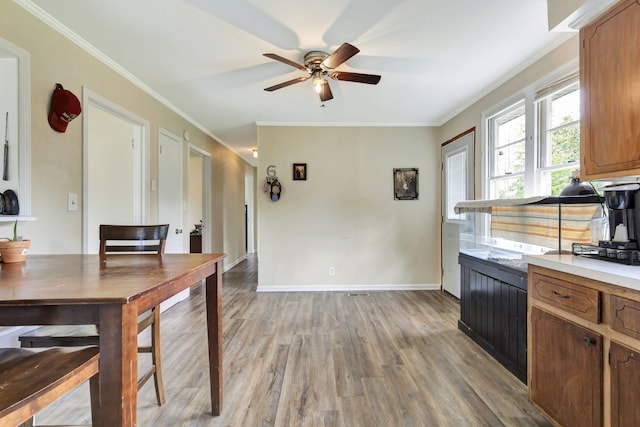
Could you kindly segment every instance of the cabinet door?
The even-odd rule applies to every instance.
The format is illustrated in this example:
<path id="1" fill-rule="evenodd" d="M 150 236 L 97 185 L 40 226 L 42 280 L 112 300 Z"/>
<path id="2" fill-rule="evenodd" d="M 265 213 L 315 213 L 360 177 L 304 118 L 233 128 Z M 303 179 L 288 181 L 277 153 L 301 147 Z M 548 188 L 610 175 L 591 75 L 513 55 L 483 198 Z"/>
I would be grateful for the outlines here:
<path id="1" fill-rule="evenodd" d="M 640 5 L 637 0 L 628 0 L 620 3 L 599 19 L 581 30 L 581 76 L 582 98 L 581 131 L 581 178 L 586 179 L 640 174 L 640 83 L 640 56 L 638 52 L 640 48 Z"/>
<path id="2" fill-rule="evenodd" d="M 530 398 L 536 404 L 559 424 L 565 426 L 600 426 L 602 422 L 602 386 L 603 370 L 602 363 L 603 351 L 602 336 L 588 329 L 534 307 L 531 307 L 532 342 L 530 349 L 531 356 Z"/>
<path id="3" fill-rule="evenodd" d="M 612 341 L 610 352 L 611 380 L 611 427 L 631 427 L 640 425 L 640 405 L 638 405 L 638 398 L 640 395 L 640 353 L 636 351 Z"/>

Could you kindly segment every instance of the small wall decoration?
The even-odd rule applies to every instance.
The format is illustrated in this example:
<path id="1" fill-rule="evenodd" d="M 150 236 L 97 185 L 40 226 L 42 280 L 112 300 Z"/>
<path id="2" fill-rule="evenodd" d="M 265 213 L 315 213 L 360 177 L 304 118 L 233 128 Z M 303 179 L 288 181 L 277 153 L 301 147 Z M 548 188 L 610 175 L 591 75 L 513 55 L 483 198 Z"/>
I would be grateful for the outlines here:
<path id="1" fill-rule="evenodd" d="M 282 187 L 277 177 L 276 172 L 276 165 L 269 165 L 267 168 L 267 176 L 264 182 L 263 187 L 264 192 L 269 196 L 270 200 L 277 202 L 280 198 L 282 194 Z"/>
<path id="2" fill-rule="evenodd" d="M 307 164 L 305 163 L 294 163 L 293 166 L 293 180 L 307 180 Z"/>
<path id="3" fill-rule="evenodd" d="M 418 168 L 393 168 L 394 182 L 394 200 L 418 200 Z"/>

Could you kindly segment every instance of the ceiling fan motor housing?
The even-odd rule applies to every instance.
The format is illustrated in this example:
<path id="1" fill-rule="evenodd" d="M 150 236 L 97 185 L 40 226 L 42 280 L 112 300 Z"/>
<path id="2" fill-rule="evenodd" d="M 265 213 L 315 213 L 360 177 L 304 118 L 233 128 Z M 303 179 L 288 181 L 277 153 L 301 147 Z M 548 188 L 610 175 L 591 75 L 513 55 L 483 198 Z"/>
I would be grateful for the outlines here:
<path id="1" fill-rule="evenodd" d="M 323 62 L 329 55 L 328 53 L 321 51 L 311 51 L 306 53 L 304 57 L 304 61 L 305 65 L 309 70 L 312 75 L 314 71 L 322 70 L 324 75 L 329 68 L 323 67 Z"/>

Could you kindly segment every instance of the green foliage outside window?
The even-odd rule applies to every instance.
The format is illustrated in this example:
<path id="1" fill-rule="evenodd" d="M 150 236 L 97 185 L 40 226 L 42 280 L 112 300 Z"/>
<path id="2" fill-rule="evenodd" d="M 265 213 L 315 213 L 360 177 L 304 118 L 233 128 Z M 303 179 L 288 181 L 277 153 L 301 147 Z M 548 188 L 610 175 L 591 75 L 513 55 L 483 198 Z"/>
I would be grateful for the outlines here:
<path id="1" fill-rule="evenodd" d="M 580 145 L 580 136 L 579 123 L 574 123 L 568 126 L 561 127 L 551 132 L 552 150 L 551 164 L 558 165 L 576 162 L 579 160 Z M 572 168 L 556 171 L 551 174 L 551 195 L 559 195 L 562 189 L 567 186 L 570 182 Z M 574 119 L 567 117 L 565 122 L 569 123 Z"/>

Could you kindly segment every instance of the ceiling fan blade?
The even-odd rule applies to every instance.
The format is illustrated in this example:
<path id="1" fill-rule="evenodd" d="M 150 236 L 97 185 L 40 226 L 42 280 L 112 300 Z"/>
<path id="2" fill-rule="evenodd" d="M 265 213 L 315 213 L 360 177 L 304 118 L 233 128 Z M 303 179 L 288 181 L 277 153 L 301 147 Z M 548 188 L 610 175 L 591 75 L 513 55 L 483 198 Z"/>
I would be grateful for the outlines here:
<path id="1" fill-rule="evenodd" d="M 271 53 L 266 53 L 262 55 L 264 56 L 274 60 L 279 61 L 286 64 L 304 71 L 307 71 L 307 68 L 305 66 L 292 61 L 279 55 Z"/>
<path id="2" fill-rule="evenodd" d="M 335 71 L 330 74 L 330 77 L 337 80 L 354 82 L 370 84 L 376 84 L 380 81 L 381 77 L 380 75 L 367 74 L 347 72 Z"/>
<path id="3" fill-rule="evenodd" d="M 322 102 L 324 102 L 333 99 L 333 97 L 329 84 L 326 80 L 323 80 L 323 83 L 320 90 L 319 95 Z"/>
<path id="4" fill-rule="evenodd" d="M 352 45 L 348 43 L 344 43 L 339 47 L 328 57 L 322 62 L 324 66 L 329 69 L 334 69 L 359 52 L 359 49 Z"/>
<path id="5" fill-rule="evenodd" d="M 270 91 L 269 92 L 277 90 L 294 84 L 302 82 L 307 80 L 311 76 L 307 76 L 303 77 L 299 77 L 282 83 L 263 89 L 266 91 Z"/>

